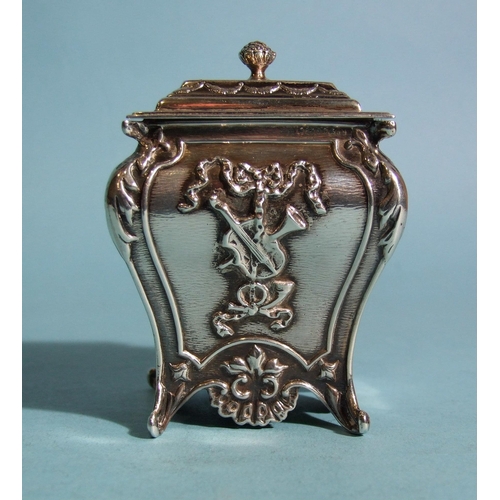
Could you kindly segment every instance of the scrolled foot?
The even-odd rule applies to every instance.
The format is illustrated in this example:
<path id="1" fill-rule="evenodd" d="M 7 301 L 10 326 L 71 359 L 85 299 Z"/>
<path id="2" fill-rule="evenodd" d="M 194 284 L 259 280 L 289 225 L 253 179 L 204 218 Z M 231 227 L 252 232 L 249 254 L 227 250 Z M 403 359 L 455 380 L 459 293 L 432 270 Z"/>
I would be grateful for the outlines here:
<path id="1" fill-rule="evenodd" d="M 358 435 L 364 434 L 369 430 L 370 424 L 370 419 L 368 413 L 360 409 L 357 402 L 353 386 L 351 384 L 342 392 L 328 383 L 326 386 L 325 399 L 327 406 L 338 421 L 346 430 L 353 434 Z"/>
<path id="2" fill-rule="evenodd" d="M 369 431 L 370 425 L 370 418 L 368 414 L 364 411 L 360 410 L 359 412 L 357 422 L 358 420 L 358 430 L 359 434 L 364 434 Z"/>
<path id="3" fill-rule="evenodd" d="M 188 392 L 186 389 L 186 384 L 182 382 L 173 387 L 174 391 L 168 391 L 162 382 L 157 382 L 155 386 L 156 390 L 155 406 L 148 420 L 147 427 L 152 437 L 157 437 L 162 434 L 173 416 L 186 399 Z M 151 372 L 156 370 L 151 370 L 149 377 L 151 377 Z"/>
<path id="4" fill-rule="evenodd" d="M 171 411 L 172 409 L 172 399 L 170 394 L 165 389 L 164 385 L 160 383 L 156 386 L 156 396 L 155 407 L 150 415 L 147 423 L 147 427 L 152 437 L 155 438 L 161 435 L 164 431 L 168 424 L 172 415 Z"/>
<path id="5" fill-rule="evenodd" d="M 154 438 L 158 437 L 163 433 L 164 429 L 161 428 L 158 423 L 157 417 L 154 412 L 150 415 L 147 425 L 148 431 L 149 431 L 151 436 Z"/>

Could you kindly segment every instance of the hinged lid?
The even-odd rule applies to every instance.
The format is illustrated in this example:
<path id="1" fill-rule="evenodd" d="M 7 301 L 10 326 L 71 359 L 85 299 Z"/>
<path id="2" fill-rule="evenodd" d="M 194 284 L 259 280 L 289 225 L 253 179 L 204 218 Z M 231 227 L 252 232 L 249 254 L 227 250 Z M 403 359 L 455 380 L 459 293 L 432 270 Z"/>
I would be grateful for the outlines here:
<path id="1" fill-rule="evenodd" d="M 154 112 L 136 112 L 128 118 L 159 119 L 226 119 L 253 118 L 261 120 L 304 118 L 321 119 L 358 119 L 382 120 L 392 119 L 393 115 L 386 113 L 362 113 L 359 103 L 335 87 L 332 83 L 316 82 L 267 80 L 265 71 L 275 58 L 276 54 L 262 42 L 255 41 L 248 44 L 241 50 L 239 56 L 243 63 L 247 65 L 251 72 L 249 80 L 230 80 L 218 81 L 196 80 L 185 81 L 180 88 L 158 102 Z"/>

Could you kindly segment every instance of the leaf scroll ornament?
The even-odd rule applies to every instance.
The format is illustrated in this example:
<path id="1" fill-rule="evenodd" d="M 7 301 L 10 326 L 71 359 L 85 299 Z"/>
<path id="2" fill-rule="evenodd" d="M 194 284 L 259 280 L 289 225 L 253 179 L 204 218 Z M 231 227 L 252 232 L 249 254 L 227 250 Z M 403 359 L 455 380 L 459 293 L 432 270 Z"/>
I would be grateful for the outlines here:
<path id="1" fill-rule="evenodd" d="M 353 130 L 353 137 L 343 144 L 346 151 L 357 149 L 360 155 L 361 165 L 368 170 L 370 176 L 373 180 L 379 175 L 385 187 L 385 193 L 378 206 L 378 225 L 380 233 L 379 246 L 382 250 L 383 262 L 388 261 L 401 237 L 405 226 L 407 211 L 405 207 L 406 197 L 404 184 L 398 172 L 391 162 L 378 148 L 378 142 L 385 137 L 389 137 L 395 134 L 395 125 L 393 121 L 379 123 L 371 133 L 376 143 L 374 144 L 365 130 L 357 129 Z M 344 166 L 357 171 L 356 164 L 346 158 L 340 153 L 339 140 L 334 143 L 334 155 Z M 366 180 L 366 186 L 370 185 L 371 181 Z M 360 175 L 368 179 L 361 170 Z"/>
<path id="2" fill-rule="evenodd" d="M 298 392 L 296 388 L 283 391 L 280 379 L 283 373 L 289 366 L 284 365 L 276 358 L 269 359 L 264 351 L 255 344 L 246 358 L 236 357 L 222 364 L 222 368 L 230 375 L 235 376 L 230 386 L 230 391 L 215 387 L 209 389 L 212 406 L 217 407 L 221 416 L 230 417 L 239 425 L 248 423 L 254 426 L 264 426 L 273 421 L 281 421 L 285 419 L 289 411 L 295 407 L 298 396 Z"/>
<path id="3" fill-rule="evenodd" d="M 406 218 L 406 212 L 402 204 L 403 196 L 401 184 L 396 177 L 396 172 L 392 169 L 388 168 L 384 161 L 380 161 L 380 168 L 381 174 L 388 191 L 380 204 L 379 209 L 379 226 L 381 234 L 379 245 L 383 250 L 383 255 L 386 262 L 389 259 L 401 237 L 405 226 Z"/>
<path id="4" fill-rule="evenodd" d="M 167 138 L 160 126 L 149 127 L 142 123 L 129 120 L 125 120 L 122 125 L 122 129 L 125 134 L 137 140 L 138 144 L 136 151 L 119 166 L 111 178 L 108 188 L 108 196 L 106 205 L 108 223 L 112 237 L 117 248 L 124 259 L 128 261 L 130 249 L 128 245 L 137 239 L 137 232 L 135 228 L 134 215 L 141 210 L 141 196 L 144 183 L 149 173 L 154 166 L 173 163 L 179 159 L 184 153 L 184 143 L 179 141 L 175 144 Z"/>

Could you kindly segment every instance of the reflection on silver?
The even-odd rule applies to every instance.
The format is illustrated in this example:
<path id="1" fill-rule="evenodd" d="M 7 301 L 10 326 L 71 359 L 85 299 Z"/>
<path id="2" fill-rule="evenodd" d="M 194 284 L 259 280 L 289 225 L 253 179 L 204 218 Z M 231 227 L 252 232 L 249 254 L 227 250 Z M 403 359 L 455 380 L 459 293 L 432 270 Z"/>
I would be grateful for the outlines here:
<path id="1" fill-rule="evenodd" d="M 287 327 L 290 323 L 293 317 L 293 311 L 291 307 L 284 306 L 283 303 L 288 297 L 294 289 L 295 285 L 292 281 L 285 281 L 273 280 L 269 286 L 256 282 L 244 285 L 238 289 L 237 296 L 239 304 L 229 303 L 226 312 L 218 312 L 213 316 L 213 321 L 217 334 L 223 337 L 234 335 L 234 332 L 227 324 L 228 322 L 239 321 L 245 318 L 261 314 L 274 320 L 269 326 L 273 331 L 278 331 Z"/>
<path id="2" fill-rule="evenodd" d="M 231 385 L 231 391 L 223 394 L 219 388 L 209 389 L 212 406 L 217 407 L 221 416 L 230 417 L 238 424 L 249 424 L 255 426 L 263 426 L 273 421 L 280 421 L 286 418 L 287 413 L 294 408 L 298 397 L 298 391 L 279 392 L 282 385 L 280 381 L 282 373 L 289 367 L 281 364 L 278 358 L 269 359 L 265 351 L 255 344 L 245 358 L 237 357 L 223 363 L 222 368 L 231 376 L 235 377 Z"/>
<path id="3" fill-rule="evenodd" d="M 179 90 L 159 102 L 154 112 L 137 113 L 123 123 L 123 132 L 137 141 L 137 150 L 114 171 L 107 188 L 106 211 L 111 237 L 133 276 L 152 325 L 157 354 L 156 369 L 149 378 L 157 396 L 147 425 L 154 438 L 162 433 L 177 410 L 198 390 L 208 389 L 212 405 L 239 424 L 261 426 L 284 420 L 296 404 L 300 386 L 316 393 L 342 426 L 355 435 L 369 430 L 369 415 L 359 408 L 353 383 L 352 360 L 357 329 L 367 297 L 402 235 L 407 213 L 407 191 L 399 172 L 379 149 L 380 140 L 393 136 L 397 127 L 391 114 L 361 112 L 359 104 L 329 83 L 269 81 L 264 72 L 276 55 L 262 42 L 251 42 L 239 55 L 252 71 L 249 81 L 187 81 Z"/>
<path id="4" fill-rule="evenodd" d="M 288 261 L 286 251 L 281 241 L 285 236 L 308 229 L 309 224 L 299 210 L 290 204 L 285 205 L 285 214 L 274 231 L 269 231 L 269 200 L 280 199 L 289 194 L 295 185 L 298 173 L 302 170 L 305 174 L 305 194 L 313 210 L 320 215 L 326 215 L 326 209 L 320 196 L 321 180 L 315 165 L 302 160 L 293 162 L 284 169 L 278 161 L 261 168 L 253 167 L 247 163 L 240 163 L 236 165 L 227 158 L 218 157 L 212 160 L 203 160 L 196 168 L 196 178 L 183 195 L 187 203 L 180 202 L 177 208 L 182 213 L 189 213 L 202 207 L 202 191 L 210 191 L 205 203 L 226 223 L 227 228 L 221 239 L 221 247 L 228 251 L 229 257 L 217 267 L 221 270 L 236 268 L 248 281 L 240 286 L 236 294 L 238 303 L 228 303 L 226 311 L 216 311 L 212 320 L 216 333 L 222 337 L 232 336 L 235 331 L 226 323 L 239 321 L 260 314 L 274 320 L 269 327 L 275 331 L 286 328 L 293 319 L 292 307 L 282 305 L 295 287 L 294 281 L 273 279 L 284 271 Z M 227 202 L 231 194 L 241 198 L 252 195 L 251 211 L 239 216 Z M 208 173 L 213 169 L 218 169 L 227 189 L 215 188 Z"/>

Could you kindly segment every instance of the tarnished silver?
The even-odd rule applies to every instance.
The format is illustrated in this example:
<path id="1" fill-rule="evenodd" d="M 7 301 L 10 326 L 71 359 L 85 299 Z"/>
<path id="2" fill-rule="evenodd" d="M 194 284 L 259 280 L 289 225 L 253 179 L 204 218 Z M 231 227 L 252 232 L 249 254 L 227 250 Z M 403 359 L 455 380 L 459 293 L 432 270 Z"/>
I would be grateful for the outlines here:
<path id="1" fill-rule="evenodd" d="M 407 196 L 403 180 L 393 164 L 379 149 L 379 142 L 397 131 L 392 114 L 362 112 L 358 103 L 329 83 L 267 81 L 264 71 L 276 54 L 261 42 L 253 42 L 242 49 L 239 57 L 252 70 L 249 81 L 190 81 L 158 103 L 155 111 L 134 113 L 123 122 L 123 132 L 139 142 L 136 151 L 115 170 L 108 185 L 106 203 L 108 223 L 113 240 L 133 276 L 152 325 L 157 353 L 156 370 L 149 375 L 156 392 L 155 404 L 147 425 L 153 437 L 160 435 L 180 406 L 199 390 L 208 389 L 212 405 L 239 424 L 263 425 L 284 419 L 296 404 L 300 386 L 314 392 L 348 431 L 360 435 L 369 429 L 369 416 L 359 408 L 353 384 L 352 361 L 356 333 L 365 302 L 375 282 L 401 237 L 406 220 Z"/>

